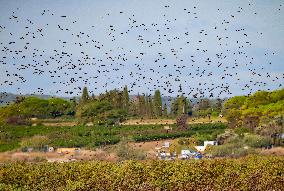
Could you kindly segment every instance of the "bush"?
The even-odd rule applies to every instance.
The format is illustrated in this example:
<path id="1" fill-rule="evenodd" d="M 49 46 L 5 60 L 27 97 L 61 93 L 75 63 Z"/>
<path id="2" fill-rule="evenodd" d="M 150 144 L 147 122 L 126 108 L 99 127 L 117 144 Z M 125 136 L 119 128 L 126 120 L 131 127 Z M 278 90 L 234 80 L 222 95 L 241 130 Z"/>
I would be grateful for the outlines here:
<path id="1" fill-rule="evenodd" d="M 226 139 L 226 140 L 223 145 L 215 146 L 210 149 L 210 153 L 214 156 L 221 157 L 239 157 L 254 153 L 255 153 L 255 148 L 257 148 L 266 147 L 270 145 L 270 141 L 268 138 L 258 135 L 245 133 L 243 136 L 233 135 Z"/>
<path id="2" fill-rule="evenodd" d="M 237 145 L 231 144 L 224 144 L 226 145 L 212 146 L 211 146 L 209 150 L 210 154 L 211 154 L 215 157 L 232 157 L 237 158 L 245 156 L 256 153 L 254 149 L 250 148 L 247 149 L 243 147 Z"/>
<path id="3" fill-rule="evenodd" d="M 117 145 L 117 147 L 116 152 L 118 157 L 120 157 L 120 160 L 142 160 L 146 159 L 146 154 L 141 150 L 134 149 L 129 147 L 127 142 L 123 141 Z"/>
<path id="4" fill-rule="evenodd" d="M 234 128 L 234 132 L 239 136 L 243 136 L 242 137 L 247 133 L 252 133 L 252 130 L 249 128 L 244 127 L 240 127 L 235 129 Z"/>
<path id="5" fill-rule="evenodd" d="M 187 129 L 187 121 L 188 115 L 184 114 L 179 116 L 178 116 L 176 120 L 177 126 L 179 129 Z"/>
<path id="6" fill-rule="evenodd" d="M 267 138 L 259 135 L 246 134 L 248 135 L 245 135 L 244 140 L 244 144 L 246 144 L 246 145 L 251 147 L 256 148 L 266 147 L 270 145 L 270 139 Z"/>
<path id="7" fill-rule="evenodd" d="M 21 142 L 20 144 L 22 148 L 26 148 L 31 147 L 37 150 L 41 150 L 45 147 L 44 146 L 49 144 L 50 140 L 45 136 L 43 136 L 35 135 L 35 136 L 28 138 L 24 138 Z"/>

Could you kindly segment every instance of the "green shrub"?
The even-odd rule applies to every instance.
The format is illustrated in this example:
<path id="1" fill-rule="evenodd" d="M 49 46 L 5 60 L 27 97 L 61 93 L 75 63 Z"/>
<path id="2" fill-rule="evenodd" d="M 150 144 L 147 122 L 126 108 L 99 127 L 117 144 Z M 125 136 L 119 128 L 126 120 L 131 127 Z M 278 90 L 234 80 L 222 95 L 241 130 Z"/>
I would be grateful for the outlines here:
<path id="1" fill-rule="evenodd" d="M 237 135 L 242 136 L 243 136 L 247 133 L 252 133 L 252 130 L 250 128 L 242 127 L 238 127 L 240 128 L 235 128 L 234 131 Z"/>
<path id="2" fill-rule="evenodd" d="M 23 139 L 20 144 L 22 148 L 33 147 L 31 148 L 40 149 L 38 150 L 43 149 L 44 146 L 49 144 L 50 140 L 47 138 L 49 137 L 36 135 L 35 136 L 28 138 Z"/>
<path id="3" fill-rule="evenodd" d="M 269 139 L 266 137 L 265 137 L 258 135 L 246 134 L 244 138 L 244 144 L 251 147 L 257 148 L 266 147 L 270 145 L 270 139 Z"/>
<path id="4" fill-rule="evenodd" d="M 117 146 L 116 153 L 119 158 L 120 156 L 120 160 L 142 160 L 146 159 L 146 153 L 141 150 L 134 149 L 129 147 L 127 142 L 125 141 L 121 141 Z"/>

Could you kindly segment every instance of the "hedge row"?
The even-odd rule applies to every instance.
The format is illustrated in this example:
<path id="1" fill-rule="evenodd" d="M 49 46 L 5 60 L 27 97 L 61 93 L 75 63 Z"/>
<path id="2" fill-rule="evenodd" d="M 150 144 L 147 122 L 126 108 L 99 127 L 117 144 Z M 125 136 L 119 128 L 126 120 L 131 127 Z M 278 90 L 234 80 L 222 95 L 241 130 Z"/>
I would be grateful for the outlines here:
<path id="1" fill-rule="evenodd" d="M 193 160 L 191 161 L 148 161 L 141 162 L 133 161 L 126 161 L 122 163 L 117 163 L 93 161 L 92 162 L 52 163 L 32 164 L 22 163 L 8 164 L 1 166 L 0 173 L 0 190 L 125 190 L 145 190 L 149 191 L 153 190 L 283 190 L 284 182 L 284 158 L 276 157 L 269 157 L 251 156 L 246 158 L 236 159 Z"/>
<path id="2" fill-rule="evenodd" d="M 188 130 L 179 130 L 176 128 L 175 127 L 173 132 L 165 133 L 157 133 L 149 134 L 151 133 L 146 134 L 142 134 L 136 135 L 133 136 L 133 140 L 136 142 L 148 141 L 152 141 L 166 139 L 172 139 L 182 137 L 190 137 L 195 134 L 197 133 L 202 134 L 213 134 L 215 131 L 215 135 L 217 133 L 222 133 L 225 128 L 227 128 L 227 125 L 222 123 L 214 123 L 210 124 L 196 124 L 190 125 L 188 126 Z"/>
<path id="3" fill-rule="evenodd" d="M 148 141 L 152 141 L 166 139 L 170 139 L 182 137 L 190 137 L 195 133 L 191 132 L 176 132 L 174 133 L 164 133 L 154 134 L 138 135 L 133 136 L 133 140 L 136 142 Z"/>

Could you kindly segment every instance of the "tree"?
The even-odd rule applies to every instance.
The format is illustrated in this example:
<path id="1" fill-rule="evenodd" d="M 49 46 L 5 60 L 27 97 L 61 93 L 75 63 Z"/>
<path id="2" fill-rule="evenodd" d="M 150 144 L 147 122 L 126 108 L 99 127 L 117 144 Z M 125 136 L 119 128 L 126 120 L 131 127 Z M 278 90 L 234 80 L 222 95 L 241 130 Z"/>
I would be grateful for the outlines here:
<path id="1" fill-rule="evenodd" d="M 151 118 L 151 110 L 150 112 L 151 108 L 150 110 L 150 104 L 149 100 L 150 98 L 148 94 L 147 93 L 145 97 L 145 101 L 146 113 L 147 117 Z"/>
<path id="2" fill-rule="evenodd" d="M 156 117 L 161 116 L 162 116 L 162 100 L 161 95 L 159 90 L 156 90 L 154 96 L 154 113 Z"/>
<path id="3" fill-rule="evenodd" d="M 188 115 L 184 114 L 179 115 L 176 119 L 177 127 L 182 130 L 188 129 L 187 128 L 187 121 Z"/>
<path id="4" fill-rule="evenodd" d="M 240 118 L 241 120 L 241 112 L 240 108 L 242 107 L 244 103 L 247 98 L 244 96 L 236 96 L 227 100 L 224 104 L 224 108 L 223 113 L 225 117 L 228 121 L 228 125 L 231 127 L 237 127 L 241 125 Z"/>
<path id="5" fill-rule="evenodd" d="M 75 112 L 70 110 L 72 109 L 71 107 L 71 103 L 66 100 L 59 98 L 51 98 L 48 100 L 49 110 L 49 111 L 52 117 L 56 117 L 64 115 L 69 113 L 73 113 Z"/>
<path id="6" fill-rule="evenodd" d="M 188 99 L 182 95 L 180 96 L 178 96 L 177 99 L 176 99 L 172 102 L 171 109 L 171 113 L 175 115 L 187 114 L 188 116 L 188 112 L 192 109 L 190 107 L 190 103 Z"/>
<path id="7" fill-rule="evenodd" d="M 165 102 L 163 109 L 163 116 L 167 117 L 168 116 L 167 105 Z"/>
<path id="8" fill-rule="evenodd" d="M 202 99 L 201 99 L 198 105 L 199 107 L 198 106 L 199 110 L 206 110 L 210 108 L 210 100 L 206 98 Z"/>
<path id="9" fill-rule="evenodd" d="M 178 114 L 178 100 L 176 99 L 174 100 L 172 100 L 171 105 L 171 114 L 176 115 Z"/>
<path id="10" fill-rule="evenodd" d="M 49 104 L 48 100 L 42 99 L 35 97 L 27 97 L 21 103 L 17 105 L 21 115 L 28 118 L 28 117 L 32 117 L 45 118 L 50 116 L 49 108 Z"/>
<path id="11" fill-rule="evenodd" d="M 245 108 L 254 107 L 258 107 L 259 105 L 263 105 L 271 103 L 270 94 L 270 92 L 263 91 L 259 91 L 255 93 L 254 94 L 249 96 L 245 101 L 243 107 Z"/>
<path id="12" fill-rule="evenodd" d="M 185 101 L 185 109 L 186 115 L 187 113 L 190 117 L 192 114 L 192 109 L 191 105 L 190 100 L 186 98 Z"/>
<path id="13" fill-rule="evenodd" d="M 127 112 L 129 108 L 129 95 L 127 86 L 125 86 L 123 90 L 123 107 Z"/>
<path id="14" fill-rule="evenodd" d="M 150 95 L 148 100 L 149 106 L 149 115 L 152 119 L 154 110 L 153 105 L 153 101 L 151 96 Z"/>
<path id="15" fill-rule="evenodd" d="M 186 109 L 185 105 L 186 107 L 185 101 L 186 103 L 185 97 L 182 95 L 178 97 L 178 113 L 179 115 L 184 114 L 185 114 L 185 107 Z"/>
<path id="16" fill-rule="evenodd" d="M 88 92 L 87 87 L 84 87 L 83 90 L 81 98 L 82 103 L 86 103 L 90 98 Z"/>
<path id="17" fill-rule="evenodd" d="M 139 109 L 139 113 L 141 116 L 145 116 L 146 112 L 146 107 L 145 96 L 143 95 L 138 95 L 139 103 L 139 107 L 138 105 Z"/>
<path id="18" fill-rule="evenodd" d="M 216 102 L 215 107 L 217 111 L 221 111 L 222 109 L 222 99 L 218 98 L 217 98 Z"/>

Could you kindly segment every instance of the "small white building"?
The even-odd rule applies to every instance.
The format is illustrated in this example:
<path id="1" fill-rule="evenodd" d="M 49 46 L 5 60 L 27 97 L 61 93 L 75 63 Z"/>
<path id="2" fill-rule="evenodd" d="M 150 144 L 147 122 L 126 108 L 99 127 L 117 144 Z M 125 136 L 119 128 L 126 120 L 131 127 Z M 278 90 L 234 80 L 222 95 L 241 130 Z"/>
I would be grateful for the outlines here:
<path id="1" fill-rule="evenodd" d="M 211 145 L 217 145 L 217 141 L 204 141 L 204 146 Z"/>

